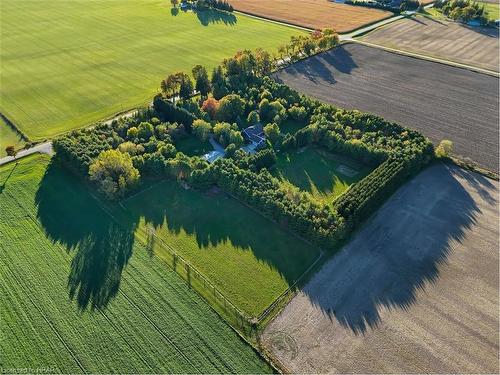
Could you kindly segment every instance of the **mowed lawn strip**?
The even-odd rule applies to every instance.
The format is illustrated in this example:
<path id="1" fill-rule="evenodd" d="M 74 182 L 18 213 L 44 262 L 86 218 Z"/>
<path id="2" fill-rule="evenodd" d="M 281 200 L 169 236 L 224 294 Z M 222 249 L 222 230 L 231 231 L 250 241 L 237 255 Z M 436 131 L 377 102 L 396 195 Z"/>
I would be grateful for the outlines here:
<path id="1" fill-rule="evenodd" d="M 134 221 L 139 221 L 142 230 L 155 229 L 155 233 L 163 242 L 197 269 L 205 276 L 237 307 L 252 317 L 257 317 L 299 277 L 319 257 L 319 249 L 304 242 L 233 198 L 221 191 L 205 193 L 182 188 L 176 181 L 165 181 L 122 202 L 129 216 Z"/>
<path id="2" fill-rule="evenodd" d="M 52 372 L 96 372 L 211 373 L 251 373 L 270 372 L 269 367 L 213 311 L 201 298 L 187 288 L 187 284 L 157 258 L 151 257 L 140 244 L 127 242 L 127 233 L 119 233 L 125 228 L 116 226 L 96 201 L 73 177 L 49 162 L 48 157 L 37 155 L 0 168 L 2 214 L 0 218 L 0 276 L 1 282 L 0 319 L 7 324 L 3 327 L 0 345 L 3 368 L 50 368 Z M 110 243 L 108 248 L 100 245 Z M 94 224 L 87 222 L 92 217 Z"/>
<path id="3" fill-rule="evenodd" d="M 278 154 L 278 159 L 276 165 L 272 170 L 273 174 L 286 184 L 291 184 L 304 191 L 308 192 L 317 200 L 324 203 L 331 203 L 335 198 L 341 194 L 352 184 L 360 180 L 370 172 L 369 168 L 346 157 L 332 154 L 320 149 L 310 147 L 287 153 L 283 152 Z"/>
<path id="4" fill-rule="evenodd" d="M 303 31 L 237 14 L 229 14 L 211 10 L 198 13 L 178 11 L 178 15 L 173 15 L 170 2 L 161 0 L 125 1 L 110 0 L 55 2 L 49 0 L 25 1 L 2 1 L 0 5 L 1 48 L 0 57 L 2 64 L 0 96 L 0 109 L 33 140 L 41 140 L 91 123 L 127 109 L 147 103 L 158 89 L 160 80 L 170 73 L 181 71 L 189 72 L 195 64 L 204 64 L 209 71 L 224 59 L 239 50 L 261 48 L 271 51 Z"/>

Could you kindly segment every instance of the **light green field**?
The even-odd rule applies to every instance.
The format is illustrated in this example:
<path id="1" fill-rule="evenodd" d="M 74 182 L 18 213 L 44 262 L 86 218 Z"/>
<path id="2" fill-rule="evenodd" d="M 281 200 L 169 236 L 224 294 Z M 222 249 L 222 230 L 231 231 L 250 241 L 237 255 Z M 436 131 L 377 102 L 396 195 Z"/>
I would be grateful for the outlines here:
<path id="1" fill-rule="evenodd" d="M 272 50 L 289 40 L 290 36 L 301 32 L 296 29 L 240 15 L 209 11 L 198 14 L 180 11 L 176 16 L 172 14 L 169 0 L 122 1 L 118 0 L 82 0 L 64 1 L 42 0 L 1 0 L 0 7 L 1 62 L 0 108 L 30 139 L 39 140 L 86 125 L 124 110 L 149 102 L 159 87 L 160 80 L 170 73 L 181 70 L 189 73 L 194 65 L 203 64 L 210 69 L 238 50 L 261 48 Z"/>
<path id="2" fill-rule="evenodd" d="M 360 180 L 368 174 L 372 170 L 350 159 L 339 155 L 335 155 L 316 148 L 308 147 L 307 148 L 298 150 L 288 153 L 279 153 L 276 165 L 272 170 L 273 175 L 282 180 L 284 184 L 291 184 L 306 192 L 310 193 L 312 197 L 323 203 L 331 203 L 333 199 L 341 194 L 352 184 Z M 342 172 L 341 166 L 348 167 L 357 173 L 353 176 L 347 175 Z"/>
<path id="3" fill-rule="evenodd" d="M 118 226 L 77 181 L 49 161 L 47 156 L 37 155 L 0 168 L 0 309 L 0 367 L 7 372 L 16 372 L 21 368 L 53 373 L 252 373 L 270 372 L 270 368 L 187 285 L 156 256 L 152 256 L 132 238 L 133 228 Z"/>
<path id="4" fill-rule="evenodd" d="M 316 259 L 319 255 L 318 249 L 305 243 L 234 199 L 221 192 L 202 193 L 184 189 L 176 181 L 165 181 L 123 202 L 129 218 L 134 222 L 140 221 L 140 225 L 155 228 L 156 235 L 203 274 L 237 307 L 251 317 L 257 317 L 299 277 Z"/>
<path id="5" fill-rule="evenodd" d="M 21 136 L 9 126 L 5 122 L 1 117 L 0 119 L 0 157 L 6 156 L 5 149 L 7 146 L 14 145 L 18 150 L 24 146 L 24 142 Z"/>

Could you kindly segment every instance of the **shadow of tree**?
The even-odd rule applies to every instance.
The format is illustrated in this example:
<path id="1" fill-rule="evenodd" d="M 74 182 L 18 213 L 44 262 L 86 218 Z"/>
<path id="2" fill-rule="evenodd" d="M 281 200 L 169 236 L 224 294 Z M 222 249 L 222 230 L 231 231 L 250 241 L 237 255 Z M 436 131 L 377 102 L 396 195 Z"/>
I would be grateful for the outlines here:
<path id="1" fill-rule="evenodd" d="M 438 279 L 440 266 L 446 263 L 455 241 L 462 241 L 466 232 L 471 229 L 480 210 L 475 202 L 456 177 L 459 176 L 470 182 L 478 177 L 468 173 L 463 174 L 459 169 L 441 165 L 429 168 L 402 188 L 374 216 L 354 238 L 333 260 L 326 264 L 321 272 L 325 276 L 317 275 L 303 290 L 313 304 L 320 307 L 330 319 L 335 319 L 342 325 L 349 328 L 356 334 L 364 334 L 367 329 L 375 327 L 380 323 L 380 309 L 407 309 L 416 302 L 417 292 L 425 289 L 426 285 L 435 283 Z M 496 204 L 496 200 L 490 194 L 489 199 Z"/>
<path id="2" fill-rule="evenodd" d="M 298 239 L 282 232 L 282 229 L 227 195 L 221 191 L 205 193 L 191 190 L 185 190 L 174 181 L 164 181 L 147 191 L 146 195 L 139 195 L 124 202 L 128 214 L 135 220 L 143 219 L 147 225 L 156 229 L 159 236 L 163 237 L 160 231 L 169 235 L 178 235 L 183 232 L 193 237 L 199 250 L 204 251 L 213 251 L 216 246 L 230 243 L 236 251 L 251 251 L 256 258 L 278 272 L 288 283 L 292 283 L 314 260 L 319 253 L 310 249 Z M 185 237 L 180 239 L 169 238 L 169 241 L 186 241 Z M 238 269 L 237 265 L 228 265 L 229 268 Z"/>
<path id="3" fill-rule="evenodd" d="M 336 84 L 335 74 L 342 73 L 351 74 L 352 70 L 359 67 L 353 59 L 351 53 L 347 51 L 341 46 L 340 46 L 332 50 L 321 53 L 312 57 L 302 60 L 287 67 L 274 75 L 275 80 L 281 83 L 285 83 L 287 81 L 286 76 L 301 76 L 315 83 L 324 82 L 331 84 Z"/>
<path id="4" fill-rule="evenodd" d="M 54 243 L 58 243 L 69 252 L 75 252 L 72 262 L 68 282 L 69 297 L 75 299 L 80 309 L 105 307 L 118 291 L 122 272 L 132 254 L 134 225 L 131 221 L 126 225 L 118 224 L 108 215 L 103 211 L 98 201 L 91 196 L 79 180 L 65 172 L 54 159 L 49 165 L 36 193 L 35 200 L 37 207 L 37 216 L 47 235 Z"/>
<path id="5" fill-rule="evenodd" d="M 222 23 L 229 26 L 234 26 L 237 22 L 237 18 L 234 14 L 213 9 L 209 9 L 205 10 L 198 10 L 194 11 L 198 19 L 203 26 L 208 26 L 209 24 Z"/>

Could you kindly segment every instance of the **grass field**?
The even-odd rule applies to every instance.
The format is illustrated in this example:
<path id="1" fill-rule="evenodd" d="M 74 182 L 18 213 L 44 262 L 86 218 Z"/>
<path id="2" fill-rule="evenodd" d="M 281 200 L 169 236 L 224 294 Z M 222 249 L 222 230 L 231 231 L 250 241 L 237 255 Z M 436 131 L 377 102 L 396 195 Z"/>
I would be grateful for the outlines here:
<path id="1" fill-rule="evenodd" d="M 229 3 L 237 10 L 251 14 L 260 16 L 279 21 L 313 29 L 333 28 L 339 32 L 348 32 L 374 22 L 390 17 L 393 13 L 388 11 L 358 6 L 354 6 L 336 3 L 325 0 L 302 0 L 299 3 L 293 0 L 275 0 L 271 1 L 261 0 L 230 0 Z"/>
<path id="2" fill-rule="evenodd" d="M 154 227 L 157 236 L 200 271 L 233 303 L 248 315 L 256 317 L 282 293 L 312 264 L 319 254 L 319 250 L 308 245 L 222 192 L 201 193 L 183 188 L 176 181 L 165 181 L 123 202 L 129 218 L 143 227 Z"/>
<path id="3" fill-rule="evenodd" d="M 192 156 L 194 155 L 199 156 L 203 155 L 208 152 L 213 151 L 213 147 L 208 140 L 204 142 L 200 141 L 195 135 L 190 135 L 186 137 L 175 142 L 175 146 L 177 150 L 187 155 Z"/>
<path id="4" fill-rule="evenodd" d="M 398 49 L 452 61 L 495 71 L 499 71 L 499 32 L 497 28 L 471 27 L 459 23 L 427 17 L 418 16 L 411 18 L 407 18 L 390 24 L 376 30 L 362 37 L 363 41 Z M 454 43 L 449 42 L 454 39 Z"/>
<path id="5" fill-rule="evenodd" d="M 271 172 L 286 184 L 292 184 L 309 193 L 317 200 L 324 203 L 331 203 L 333 199 L 341 194 L 352 184 L 358 181 L 367 175 L 370 171 L 370 169 L 352 160 L 340 155 L 334 155 L 319 149 L 311 148 L 307 148 L 291 153 L 279 153 L 276 165 Z M 346 166 L 357 173 L 353 176 L 343 174 L 341 166 Z"/>
<path id="6" fill-rule="evenodd" d="M 187 285 L 156 256 L 151 256 L 139 243 L 132 240 L 132 228 L 119 227 L 79 182 L 48 161 L 48 157 L 39 155 L 24 159 L 16 166 L 11 163 L 0 168 L 0 296 L 0 318 L 2 325 L 0 336 L 0 366 L 4 371 L 14 373 L 20 368 L 42 369 L 48 373 L 131 373 L 259 373 L 271 370 L 248 345 L 243 342 Z"/>
<path id="7" fill-rule="evenodd" d="M 24 141 L 18 133 L 5 123 L 5 122 L 0 116 L 0 157 L 6 156 L 5 148 L 10 145 L 14 145 L 18 149 L 24 147 Z"/>
<path id="8" fill-rule="evenodd" d="M 0 2 L 1 69 L 0 108 L 30 139 L 39 140 L 86 125 L 116 113 L 148 102 L 159 87 L 160 80 L 170 73 L 181 70 L 189 73 L 194 65 L 203 64 L 209 69 L 240 49 L 253 49 L 260 47 L 271 51 L 302 31 L 284 26 L 244 16 L 211 11 L 196 13 L 172 12 L 169 0 L 124 1 L 112 0 L 95 0 L 55 1 L 47 0 L 7 1 Z"/>

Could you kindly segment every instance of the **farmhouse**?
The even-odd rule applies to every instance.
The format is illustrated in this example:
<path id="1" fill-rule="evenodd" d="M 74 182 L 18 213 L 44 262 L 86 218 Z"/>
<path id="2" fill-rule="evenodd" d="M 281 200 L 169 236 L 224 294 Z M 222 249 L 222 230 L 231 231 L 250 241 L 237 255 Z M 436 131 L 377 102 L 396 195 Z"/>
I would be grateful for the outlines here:
<path id="1" fill-rule="evenodd" d="M 249 143 L 253 144 L 254 148 L 255 149 L 261 146 L 265 143 L 266 139 L 264 134 L 262 125 L 261 124 L 257 124 L 246 128 L 242 131 L 243 138 Z"/>

